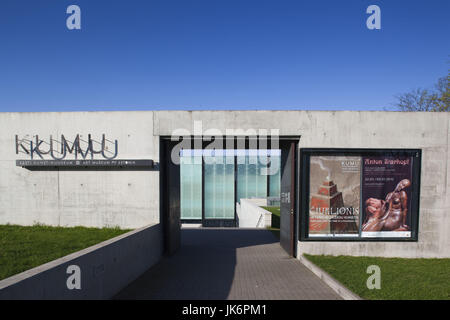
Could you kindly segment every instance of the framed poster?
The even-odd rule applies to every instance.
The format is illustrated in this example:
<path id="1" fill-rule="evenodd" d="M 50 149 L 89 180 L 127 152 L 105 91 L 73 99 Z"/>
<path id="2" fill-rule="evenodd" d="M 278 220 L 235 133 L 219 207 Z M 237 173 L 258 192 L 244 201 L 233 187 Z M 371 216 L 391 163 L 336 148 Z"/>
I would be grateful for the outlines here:
<path id="1" fill-rule="evenodd" d="M 310 156 L 310 170 L 309 175 L 310 179 L 309 192 L 309 227 L 308 229 L 310 237 L 350 237 L 359 236 L 360 214 L 360 191 L 361 169 L 361 160 L 359 157 L 347 156 Z"/>
<path id="2" fill-rule="evenodd" d="M 313 240 L 399 241 L 417 241 L 418 232 L 421 150 L 417 149 L 301 149 L 300 163 L 301 183 L 301 202 L 300 237 L 302 241 Z"/>
<path id="3" fill-rule="evenodd" d="M 362 190 L 362 200 L 364 216 L 363 223 L 361 227 L 361 237 L 367 237 L 392 238 L 392 237 L 407 238 L 411 238 L 411 200 L 412 202 L 411 185 L 413 182 L 412 172 L 413 156 L 367 156 L 362 158 L 363 165 L 362 168 L 363 173 Z"/>

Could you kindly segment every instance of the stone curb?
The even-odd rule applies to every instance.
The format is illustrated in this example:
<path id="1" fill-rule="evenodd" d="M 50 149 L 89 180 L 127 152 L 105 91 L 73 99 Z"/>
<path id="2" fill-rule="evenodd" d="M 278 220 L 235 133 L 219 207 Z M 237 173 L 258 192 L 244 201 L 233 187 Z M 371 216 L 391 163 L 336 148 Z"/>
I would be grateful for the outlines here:
<path id="1" fill-rule="evenodd" d="M 363 299 L 345 287 L 339 282 L 330 275 L 302 255 L 300 255 L 299 258 L 300 262 L 317 276 L 336 292 L 340 296 L 345 300 L 363 300 Z"/>

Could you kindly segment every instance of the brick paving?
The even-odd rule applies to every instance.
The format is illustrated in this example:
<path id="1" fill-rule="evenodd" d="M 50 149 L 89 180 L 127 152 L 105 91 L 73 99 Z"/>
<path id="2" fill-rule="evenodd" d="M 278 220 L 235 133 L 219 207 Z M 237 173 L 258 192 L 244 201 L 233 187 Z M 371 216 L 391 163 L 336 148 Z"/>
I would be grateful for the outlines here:
<path id="1" fill-rule="evenodd" d="M 296 259 L 289 257 L 285 251 L 280 247 L 278 240 L 270 231 L 251 229 L 205 229 L 181 229 L 181 247 L 174 256 L 164 258 L 118 294 L 114 299 L 179 299 L 183 300 L 210 299 L 252 299 L 256 300 L 273 299 L 293 299 L 297 300 L 312 299 L 341 299 L 338 295 L 319 278 L 304 266 Z"/>

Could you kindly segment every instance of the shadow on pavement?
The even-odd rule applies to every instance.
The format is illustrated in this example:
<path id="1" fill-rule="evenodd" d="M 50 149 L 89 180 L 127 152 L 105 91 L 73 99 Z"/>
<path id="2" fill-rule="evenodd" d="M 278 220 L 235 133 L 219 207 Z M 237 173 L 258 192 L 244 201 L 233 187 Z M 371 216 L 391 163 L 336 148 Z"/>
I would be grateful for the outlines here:
<path id="1" fill-rule="evenodd" d="M 140 277 L 115 296 L 114 299 L 176 299 L 183 300 L 212 299 L 223 300 L 228 298 L 235 274 L 235 269 L 237 261 L 237 256 L 236 252 L 238 248 L 255 246 L 280 242 L 270 231 L 251 229 L 215 229 L 200 228 L 196 229 L 181 229 L 181 248 L 172 256 L 163 258 L 158 264 L 151 268 Z"/>

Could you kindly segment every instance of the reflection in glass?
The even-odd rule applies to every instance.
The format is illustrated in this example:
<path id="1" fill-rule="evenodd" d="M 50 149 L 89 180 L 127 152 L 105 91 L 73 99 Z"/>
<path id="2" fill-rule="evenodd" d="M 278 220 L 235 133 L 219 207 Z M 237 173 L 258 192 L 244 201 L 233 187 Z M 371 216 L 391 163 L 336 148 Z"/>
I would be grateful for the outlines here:
<path id="1" fill-rule="evenodd" d="M 202 157 L 189 154 L 180 156 L 180 201 L 181 219 L 202 219 Z"/>
<path id="2" fill-rule="evenodd" d="M 205 213 L 205 219 L 234 219 L 235 209 L 234 195 L 235 191 L 234 176 L 234 156 L 228 157 L 222 155 L 213 155 L 209 156 L 205 156 L 204 173 Z"/>

